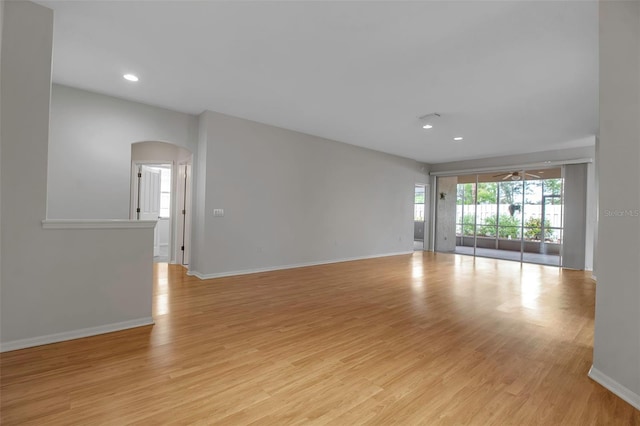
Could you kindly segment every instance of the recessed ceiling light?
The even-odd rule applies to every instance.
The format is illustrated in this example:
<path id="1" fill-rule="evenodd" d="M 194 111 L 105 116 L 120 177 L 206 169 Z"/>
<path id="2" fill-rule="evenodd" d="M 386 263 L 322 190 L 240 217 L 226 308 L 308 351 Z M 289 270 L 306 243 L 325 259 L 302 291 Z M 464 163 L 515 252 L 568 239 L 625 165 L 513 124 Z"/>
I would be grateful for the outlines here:
<path id="1" fill-rule="evenodd" d="M 454 139 L 453 137 L 454 141 L 459 141 L 463 140 L 463 137 L 454 137 Z"/>
<path id="2" fill-rule="evenodd" d="M 423 127 L 423 129 L 429 129 L 433 128 L 433 125 L 429 124 L 425 124 Z"/>
<path id="3" fill-rule="evenodd" d="M 136 82 L 140 80 L 139 79 L 136 75 L 132 74 L 124 74 L 123 77 L 125 79 L 132 82 Z"/>

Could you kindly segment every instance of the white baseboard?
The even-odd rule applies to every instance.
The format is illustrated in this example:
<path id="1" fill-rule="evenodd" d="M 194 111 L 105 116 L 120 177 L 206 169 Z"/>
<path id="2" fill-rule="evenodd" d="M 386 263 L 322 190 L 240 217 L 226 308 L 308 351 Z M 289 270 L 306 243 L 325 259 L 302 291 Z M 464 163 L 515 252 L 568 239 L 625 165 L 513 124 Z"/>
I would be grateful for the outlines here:
<path id="1" fill-rule="evenodd" d="M 132 328 L 154 324 L 153 317 L 145 317 L 137 319 L 123 322 L 109 324 L 76 330 L 31 338 L 11 341 L 0 344 L 0 352 L 6 352 L 31 347 L 43 345 L 97 335 L 107 333 L 124 330 Z"/>
<path id="2" fill-rule="evenodd" d="M 301 263 L 297 264 L 251 269 L 218 273 L 210 274 L 203 274 L 193 270 L 188 270 L 187 275 L 194 276 L 202 280 L 248 274 L 274 271 L 321 265 L 368 259 L 401 255 L 411 254 L 415 252 L 413 250 L 409 251 L 373 255 L 338 259 L 314 262 Z"/>
<path id="3" fill-rule="evenodd" d="M 592 366 L 588 374 L 589 377 L 637 409 L 640 410 L 640 395 L 639 395 L 625 387 L 599 370 Z"/>

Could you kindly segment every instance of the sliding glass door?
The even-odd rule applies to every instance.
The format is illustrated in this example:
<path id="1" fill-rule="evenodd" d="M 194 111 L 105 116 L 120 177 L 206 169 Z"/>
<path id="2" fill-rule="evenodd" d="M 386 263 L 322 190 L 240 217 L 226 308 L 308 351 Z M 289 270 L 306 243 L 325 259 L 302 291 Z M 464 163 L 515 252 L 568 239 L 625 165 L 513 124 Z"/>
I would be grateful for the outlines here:
<path id="1" fill-rule="evenodd" d="M 563 181 L 561 168 L 542 170 L 522 170 L 458 176 L 456 196 L 456 253 L 559 266 L 561 262 L 563 202 L 562 193 Z"/>

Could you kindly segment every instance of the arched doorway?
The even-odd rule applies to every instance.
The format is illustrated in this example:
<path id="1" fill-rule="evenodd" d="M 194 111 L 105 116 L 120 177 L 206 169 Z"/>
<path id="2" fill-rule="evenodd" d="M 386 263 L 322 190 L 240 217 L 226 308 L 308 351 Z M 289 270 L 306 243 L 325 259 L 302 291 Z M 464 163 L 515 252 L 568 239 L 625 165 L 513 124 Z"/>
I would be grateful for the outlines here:
<path id="1" fill-rule="evenodd" d="M 188 265 L 190 256 L 192 168 L 193 154 L 186 148 L 166 142 L 152 141 L 144 141 L 131 144 L 131 190 L 130 219 L 150 219 L 152 215 L 157 222 L 154 243 L 154 261 Z"/>

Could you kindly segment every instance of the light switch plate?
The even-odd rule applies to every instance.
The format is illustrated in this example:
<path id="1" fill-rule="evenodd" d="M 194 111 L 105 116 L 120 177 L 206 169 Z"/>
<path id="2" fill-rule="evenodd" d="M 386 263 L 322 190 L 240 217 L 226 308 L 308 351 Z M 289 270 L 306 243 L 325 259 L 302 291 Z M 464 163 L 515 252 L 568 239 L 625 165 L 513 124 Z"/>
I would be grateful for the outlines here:
<path id="1" fill-rule="evenodd" d="M 220 217 L 224 216 L 224 209 L 214 209 L 213 212 L 214 217 Z"/>

